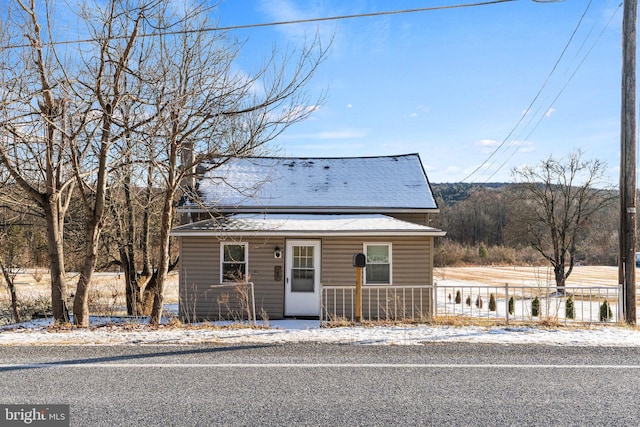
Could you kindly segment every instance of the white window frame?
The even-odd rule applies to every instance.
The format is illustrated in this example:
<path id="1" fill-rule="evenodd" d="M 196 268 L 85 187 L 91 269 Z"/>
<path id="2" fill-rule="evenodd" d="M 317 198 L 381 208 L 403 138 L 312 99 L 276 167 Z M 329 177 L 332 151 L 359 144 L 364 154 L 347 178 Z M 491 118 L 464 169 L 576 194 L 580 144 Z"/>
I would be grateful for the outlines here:
<path id="1" fill-rule="evenodd" d="M 367 248 L 370 246 L 388 246 L 388 253 L 389 261 L 388 259 L 389 269 L 389 283 L 367 283 L 366 267 L 365 266 L 364 283 L 365 285 L 374 286 L 387 286 L 393 284 L 393 273 L 392 250 L 392 242 L 363 242 L 363 252 L 367 260 L 368 260 Z"/>
<path id="2" fill-rule="evenodd" d="M 249 246 L 247 242 L 243 242 L 222 241 L 220 244 L 220 283 L 234 283 L 233 281 L 225 280 L 224 273 L 224 263 L 225 246 L 243 246 L 244 250 L 245 260 L 244 258 L 245 271 L 242 283 L 247 283 L 247 280 L 249 272 Z"/>

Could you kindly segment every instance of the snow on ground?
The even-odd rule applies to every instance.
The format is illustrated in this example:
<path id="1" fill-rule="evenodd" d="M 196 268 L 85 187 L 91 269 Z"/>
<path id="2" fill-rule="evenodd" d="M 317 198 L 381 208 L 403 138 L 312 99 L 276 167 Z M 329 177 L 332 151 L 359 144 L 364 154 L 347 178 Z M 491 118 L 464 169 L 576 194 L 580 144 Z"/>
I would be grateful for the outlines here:
<path id="1" fill-rule="evenodd" d="M 153 329 L 145 325 L 146 320 L 117 317 L 90 317 L 91 327 L 86 329 L 66 328 L 52 329 L 50 320 L 42 319 L 15 325 L 0 326 L 0 346 L 25 345 L 58 345 L 175 344 L 179 345 L 207 343 L 219 345 L 296 343 L 308 342 L 331 343 L 358 345 L 420 345 L 445 342 L 464 342 L 509 345 L 514 344 L 528 344 L 570 346 L 611 346 L 640 347 L 640 329 L 611 324 L 606 326 L 578 326 L 549 328 L 541 326 L 453 326 L 431 325 L 371 326 L 323 328 L 318 320 L 272 320 L 255 328 L 241 327 L 222 322 L 175 327 L 168 325 Z M 445 277 L 439 278 L 438 283 L 444 288 L 458 284 L 486 286 L 488 285 L 452 277 L 458 270 L 448 269 Z M 165 306 L 169 317 L 168 322 L 177 315 L 177 304 Z M 522 277 L 522 269 L 518 269 L 517 274 Z"/>
<path id="2" fill-rule="evenodd" d="M 299 343 L 308 342 L 362 345 L 422 345 L 434 343 L 451 342 L 481 343 L 509 345 L 514 344 L 530 344 L 564 346 L 609 346 L 640 347 L 640 330 L 619 326 L 599 326 L 576 328 L 549 328 L 530 326 L 443 326 L 431 325 L 369 326 L 322 328 L 318 320 L 274 320 L 255 328 L 240 327 L 221 322 L 179 327 L 163 326 L 154 330 L 141 323 L 135 323 L 128 319 L 104 318 L 92 318 L 92 327 L 87 329 L 63 329 L 52 331 L 49 320 L 41 320 L 0 328 L 0 346 L 23 345 L 70 345 L 87 344 L 91 345 L 142 344 L 217 344 L 222 345 Z"/>

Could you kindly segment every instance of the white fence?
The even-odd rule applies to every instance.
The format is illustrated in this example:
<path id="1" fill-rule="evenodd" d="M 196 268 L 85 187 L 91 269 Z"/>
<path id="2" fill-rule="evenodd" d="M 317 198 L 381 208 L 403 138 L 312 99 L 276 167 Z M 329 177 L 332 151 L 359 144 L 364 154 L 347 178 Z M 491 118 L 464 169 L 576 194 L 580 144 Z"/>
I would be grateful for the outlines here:
<path id="1" fill-rule="evenodd" d="M 560 288 L 553 286 L 514 286 L 506 284 L 499 286 L 438 285 L 430 286 L 362 286 L 362 317 L 363 321 L 406 320 L 428 320 L 434 317 L 463 317 L 482 318 L 508 321 L 547 321 L 565 323 L 604 323 L 617 322 L 622 319 L 622 291 L 620 287 L 595 286 L 567 286 Z M 340 319 L 355 321 L 355 286 L 321 286 L 320 322 Z"/>
<path id="2" fill-rule="evenodd" d="M 515 286 L 506 284 L 501 286 L 445 286 L 435 285 L 436 315 L 443 317 L 455 316 L 502 319 L 506 321 L 514 320 L 529 321 L 550 321 L 564 323 L 576 322 L 581 323 L 601 323 L 618 322 L 622 317 L 622 291 L 620 287 L 595 286 L 567 286 L 559 288 L 555 286 Z"/>

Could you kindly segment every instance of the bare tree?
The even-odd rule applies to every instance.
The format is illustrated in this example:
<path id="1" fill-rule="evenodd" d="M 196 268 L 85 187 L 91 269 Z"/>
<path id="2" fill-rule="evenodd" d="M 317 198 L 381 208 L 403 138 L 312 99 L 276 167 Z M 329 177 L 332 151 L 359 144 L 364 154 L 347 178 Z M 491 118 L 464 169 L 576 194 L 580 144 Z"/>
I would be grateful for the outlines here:
<path id="1" fill-rule="evenodd" d="M 90 37 L 88 42 L 79 42 L 74 56 L 70 56 L 67 46 L 51 43 L 55 30 L 51 11 L 55 10 L 54 2 L 15 1 L 8 12 L 12 17 L 8 22 L 15 26 L 4 30 L 4 49 L 2 59 L 2 80 L 5 98 L 1 109 L 0 160 L 23 191 L 40 206 L 47 221 L 47 238 L 52 279 L 52 298 L 53 314 L 55 322 L 68 322 L 70 318 L 66 300 L 68 292 L 65 277 L 64 240 L 65 218 L 73 196 L 77 196 L 83 207 L 83 259 L 74 299 L 74 324 L 88 326 L 88 293 L 92 275 L 96 266 L 99 239 L 103 227 L 109 174 L 119 157 L 114 152 L 114 143 L 125 135 L 120 105 L 126 102 L 145 103 L 127 92 L 127 79 L 138 81 L 141 77 L 136 61 L 147 56 L 139 36 L 146 10 L 158 2 L 112 1 L 90 5 L 86 2 L 79 17 Z M 138 114 L 136 123 L 140 125 L 153 118 Z"/>
<path id="2" fill-rule="evenodd" d="M 578 151 L 569 155 L 565 161 L 557 160 L 551 157 L 542 161 L 536 166 L 524 166 L 513 171 L 514 180 L 518 183 L 520 196 L 519 213 L 512 218 L 520 224 L 520 228 L 530 245 L 544 257 L 553 267 L 556 284 L 559 288 L 563 287 L 574 266 L 575 256 L 579 236 L 586 230 L 593 215 L 612 201 L 614 196 L 604 185 L 605 164 L 598 160 L 583 161 L 581 157 L 582 153 Z"/>
<path id="3" fill-rule="evenodd" d="M 148 166 L 134 169 L 142 172 L 135 181 L 150 183 L 145 194 L 149 203 L 155 187 L 161 190 L 161 221 L 143 220 L 141 244 L 148 246 L 151 224 L 158 224 L 159 250 L 154 277 L 152 323 L 160 321 L 165 277 L 175 261 L 170 259 L 170 231 L 181 182 L 194 171 L 196 164 L 214 158 L 222 159 L 211 167 L 231 157 L 250 155 L 289 126 L 307 117 L 313 111 L 302 91 L 326 53 L 317 40 L 296 54 L 274 54 L 253 74 L 235 70 L 234 63 L 242 45 L 222 33 L 210 31 L 207 22 L 208 8 L 197 6 L 180 9 L 170 0 L 132 0 L 85 3 L 78 17 L 89 37 L 75 47 L 73 56 L 66 44 L 52 43 L 55 34 L 52 2 L 14 0 L 8 12 L 10 26 L 2 26 L 3 47 L 0 59 L 3 101 L 0 107 L 0 160 L 20 189 L 42 209 L 47 226 L 47 240 L 52 281 L 52 301 L 54 322 L 69 322 L 64 250 L 65 219 L 73 196 L 83 205 L 83 258 L 73 304 L 75 325 L 88 325 L 88 291 L 98 256 L 98 245 L 104 226 L 110 185 L 126 184 L 125 199 L 132 196 L 132 175 L 121 175 L 125 181 L 109 178 L 111 172 L 135 163 Z M 137 263 L 129 239 L 121 255 L 129 260 L 128 274 L 132 275 Z M 195 153 L 192 164 L 179 168 L 178 157 L 185 148 Z M 143 272 L 149 274 L 151 257 L 143 250 Z M 131 217 L 122 236 L 132 232 Z M 134 293 L 139 291 L 131 282 L 129 286 Z"/>
<path id="4" fill-rule="evenodd" d="M 170 259 L 170 232 L 175 220 L 175 209 L 181 186 L 186 183 L 186 192 L 193 191 L 189 178 L 195 174 L 196 166 L 207 160 L 217 159 L 207 164 L 212 168 L 221 165 L 229 158 L 252 155 L 289 126 L 309 116 L 317 103 L 310 104 L 303 90 L 326 54 L 317 39 L 296 54 L 287 53 L 281 54 L 276 50 L 258 71 L 251 75 L 234 71 L 233 64 L 242 47 L 237 41 L 228 39 L 224 33 L 211 33 L 203 30 L 207 27 L 206 10 L 198 8 L 188 10 L 189 20 L 174 19 L 166 8 L 165 22 L 180 21 L 178 35 L 162 36 L 157 39 L 156 61 L 161 83 L 156 88 L 156 115 L 159 119 L 156 126 L 148 136 L 149 147 L 153 147 L 155 167 L 160 179 L 163 203 L 159 225 L 159 249 L 156 281 L 153 285 L 153 307 L 149 323 L 156 324 L 160 322 L 166 277 L 172 263 Z M 185 150 L 191 154 L 182 158 L 191 160 L 179 166 L 179 157 Z"/>
<path id="5" fill-rule="evenodd" d="M 95 5 L 84 9 L 82 15 L 89 28 L 92 42 L 96 45 L 83 60 L 87 70 L 79 80 L 88 98 L 92 100 L 92 111 L 97 120 L 89 122 L 82 138 L 77 138 L 71 146 L 73 168 L 86 215 L 84 261 L 81 268 L 74 300 L 74 325 L 88 326 L 89 309 L 88 305 L 89 287 L 96 265 L 101 232 L 103 227 L 110 170 L 114 167 L 111 161 L 116 151 L 115 141 L 126 140 L 129 145 L 131 130 L 151 119 L 147 117 L 140 117 L 135 123 L 131 123 L 131 116 L 123 117 L 120 113 L 129 112 L 135 107 L 121 108 L 123 104 L 140 102 L 129 90 L 128 81 L 138 81 L 144 78 L 139 72 L 137 60 L 146 56 L 145 46 L 138 37 L 146 15 L 154 3 L 146 3 L 110 0 L 102 7 Z M 131 156 L 125 152 L 125 159 Z"/>
<path id="6" fill-rule="evenodd" d="M 51 293 L 53 316 L 55 322 L 66 322 L 70 321 L 67 303 L 67 284 L 65 276 L 64 247 L 64 220 L 75 185 L 68 148 L 70 143 L 78 134 L 72 127 L 82 123 L 87 113 L 68 100 L 68 87 L 61 64 L 49 44 L 51 34 L 49 25 L 51 21 L 46 6 L 43 14 L 38 14 L 35 1 L 25 2 L 17 0 L 8 6 L 6 24 L 2 29 L 2 38 L 4 49 L 0 52 L 1 84 L 3 91 L 3 101 L 0 112 L 0 161 L 26 196 L 42 209 L 47 228 L 47 244 L 52 284 Z M 45 16 L 44 30 L 40 17 Z M 68 118 L 75 117 L 73 124 Z"/>

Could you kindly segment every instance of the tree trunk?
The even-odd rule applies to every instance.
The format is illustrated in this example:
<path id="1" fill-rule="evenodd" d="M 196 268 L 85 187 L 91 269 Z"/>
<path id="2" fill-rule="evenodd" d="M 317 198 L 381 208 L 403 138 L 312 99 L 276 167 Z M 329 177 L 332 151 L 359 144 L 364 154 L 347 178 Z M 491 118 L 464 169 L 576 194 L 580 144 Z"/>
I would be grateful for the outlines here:
<path id="1" fill-rule="evenodd" d="M 124 248 L 120 248 L 120 258 L 125 278 L 125 285 L 127 314 L 131 316 L 137 316 L 141 314 L 141 301 L 140 288 L 138 284 L 136 268 L 129 256 Z"/>
<path id="2" fill-rule="evenodd" d="M 157 287 L 158 283 L 157 278 L 157 270 L 154 270 L 147 278 L 146 284 L 144 288 L 143 296 L 142 301 L 142 314 L 146 316 L 151 316 L 153 309 L 153 305 L 155 297 Z"/>
<path id="3" fill-rule="evenodd" d="M 67 300 L 67 288 L 66 277 L 64 262 L 63 236 L 64 233 L 62 228 L 63 220 L 60 207 L 57 198 L 50 197 L 47 203 L 43 204 L 47 226 L 47 242 L 51 280 L 51 294 L 52 312 L 54 323 L 60 324 L 70 322 Z"/>
<path id="4" fill-rule="evenodd" d="M 85 208 L 88 217 L 86 229 L 85 258 L 76 291 L 74 302 L 74 324 L 78 326 L 87 327 L 89 323 L 88 293 L 92 275 L 95 269 L 100 236 L 106 202 L 106 198 L 109 150 L 111 134 L 111 117 L 113 104 L 105 104 L 102 119 L 102 129 L 101 142 L 98 160 L 97 179 L 92 207 L 89 198 L 85 193 Z M 83 189 L 82 182 L 79 183 L 79 188 Z M 81 181 L 81 177 L 77 174 L 77 179 Z"/>
<path id="5" fill-rule="evenodd" d="M 565 290 L 566 280 L 566 276 L 564 266 L 564 264 L 556 264 L 552 267 L 554 267 L 555 282 L 556 282 L 557 292 L 564 294 Z"/>
<path id="6" fill-rule="evenodd" d="M 149 241 L 150 227 L 149 214 L 152 198 L 152 189 L 154 188 L 153 175 L 154 170 L 153 165 L 153 161 L 149 163 L 147 175 L 147 186 L 145 190 L 145 210 L 144 208 L 141 238 L 142 253 L 143 257 L 142 275 L 148 277 L 152 276 L 152 268 L 150 256 L 150 248 Z"/>
<path id="7" fill-rule="evenodd" d="M 92 224 L 93 232 L 87 236 L 87 240 L 85 248 L 85 259 L 80 274 L 76 289 L 73 306 L 73 322 L 75 326 L 85 327 L 89 327 L 89 308 L 88 303 L 89 287 L 96 263 L 100 232 L 97 225 Z"/>
<path id="8" fill-rule="evenodd" d="M 161 318 L 163 305 L 164 287 L 169 268 L 170 260 L 169 246 L 170 236 L 170 231 L 173 220 L 173 191 L 167 190 L 165 195 L 164 206 L 161 217 L 160 244 L 160 251 L 157 271 L 155 272 L 156 278 L 156 282 L 154 292 L 153 305 L 150 320 L 150 325 L 159 325 Z"/>
<path id="9" fill-rule="evenodd" d="M 11 297 L 11 307 L 14 320 L 16 323 L 20 323 L 21 319 L 18 306 L 17 295 L 15 286 L 14 281 L 15 275 L 12 276 L 7 268 L 4 263 L 5 262 L 0 262 L 0 268 L 2 272 L 4 279 L 9 289 Z"/>
<path id="10" fill-rule="evenodd" d="M 120 236 L 124 244 L 120 249 L 120 258 L 124 270 L 126 286 L 126 298 L 127 314 L 131 316 L 136 316 L 140 314 L 141 304 L 140 288 L 137 276 L 134 238 L 136 234 L 134 205 L 131 189 L 131 169 L 128 165 L 124 179 L 124 190 L 126 213 L 126 218 L 127 230 L 124 236 Z M 126 152 L 127 163 L 131 163 L 130 155 L 131 151 L 129 148 Z M 129 136 L 126 141 L 130 141 Z"/>

